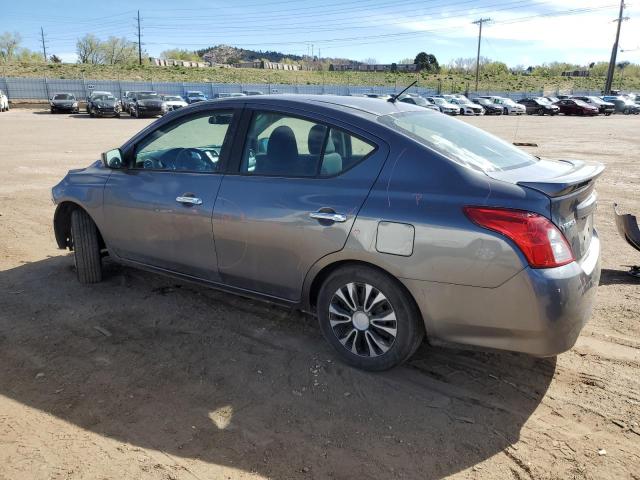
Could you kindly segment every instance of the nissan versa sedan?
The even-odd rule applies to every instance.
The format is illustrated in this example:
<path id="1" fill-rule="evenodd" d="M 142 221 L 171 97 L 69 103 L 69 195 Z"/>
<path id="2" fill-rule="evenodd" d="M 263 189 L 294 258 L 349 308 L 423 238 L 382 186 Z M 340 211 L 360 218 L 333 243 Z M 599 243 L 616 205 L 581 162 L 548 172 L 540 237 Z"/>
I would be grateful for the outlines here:
<path id="1" fill-rule="evenodd" d="M 594 185 L 604 166 L 580 161 L 539 159 L 468 124 L 415 105 L 360 97 L 280 95 L 237 98 L 202 102 L 169 113 L 85 169 L 72 170 L 53 190 L 55 236 L 59 247 L 73 250 L 79 282 L 94 283 L 103 278 L 102 260 L 107 255 L 116 262 L 208 285 L 229 292 L 263 299 L 315 314 L 325 338 L 345 362 L 367 370 L 384 370 L 408 360 L 425 337 L 431 343 L 448 342 L 552 356 L 571 348 L 590 316 L 600 275 L 600 244 L 593 222 L 597 199 Z"/>
<path id="2" fill-rule="evenodd" d="M 56 93 L 51 97 L 50 104 L 50 112 L 53 114 L 59 112 L 79 113 L 79 109 L 78 102 L 76 98 L 73 94 L 67 93 Z"/>

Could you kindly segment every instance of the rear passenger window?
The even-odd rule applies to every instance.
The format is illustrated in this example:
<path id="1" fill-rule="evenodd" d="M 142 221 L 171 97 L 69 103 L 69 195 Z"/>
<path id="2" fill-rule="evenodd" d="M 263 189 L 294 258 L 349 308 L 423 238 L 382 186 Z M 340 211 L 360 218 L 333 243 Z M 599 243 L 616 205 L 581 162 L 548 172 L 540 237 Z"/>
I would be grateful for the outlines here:
<path id="1" fill-rule="evenodd" d="M 241 173 L 252 175 L 295 177 L 328 177 L 337 175 L 357 164 L 375 150 L 375 146 L 340 129 L 304 119 L 271 112 L 257 112 L 253 116 L 246 140 L 241 167 Z"/>

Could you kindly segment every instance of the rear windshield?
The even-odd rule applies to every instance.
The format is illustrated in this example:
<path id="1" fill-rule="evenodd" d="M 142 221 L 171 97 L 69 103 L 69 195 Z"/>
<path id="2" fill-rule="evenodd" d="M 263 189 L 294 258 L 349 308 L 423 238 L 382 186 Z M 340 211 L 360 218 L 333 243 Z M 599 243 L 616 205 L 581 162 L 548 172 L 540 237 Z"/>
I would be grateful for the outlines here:
<path id="1" fill-rule="evenodd" d="M 506 170 L 521 167 L 535 163 L 537 158 L 486 132 L 463 122 L 443 115 L 426 111 L 424 112 L 406 112 L 378 117 L 379 121 L 389 127 L 406 135 L 442 155 L 457 163 L 480 171 L 487 172 Z"/>

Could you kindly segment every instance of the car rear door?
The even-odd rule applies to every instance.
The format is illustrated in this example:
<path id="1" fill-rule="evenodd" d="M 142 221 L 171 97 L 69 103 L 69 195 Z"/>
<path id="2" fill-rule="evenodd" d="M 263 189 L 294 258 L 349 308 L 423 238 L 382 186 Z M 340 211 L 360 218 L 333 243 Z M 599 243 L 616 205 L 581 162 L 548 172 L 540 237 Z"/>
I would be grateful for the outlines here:
<path id="1" fill-rule="evenodd" d="M 235 168 L 224 177 L 214 210 L 213 223 L 220 276 L 223 282 L 236 287 L 296 302 L 300 298 L 303 281 L 310 267 L 322 257 L 342 249 L 356 217 L 388 155 L 388 147 L 385 142 L 362 130 L 335 120 L 290 109 L 265 108 L 247 109 L 243 120 L 245 133 L 234 146 L 234 152 L 241 152 Z"/>
<path id="2" fill-rule="evenodd" d="M 113 171 L 106 184 L 104 194 L 105 238 L 110 249 L 123 259 L 211 281 L 219 280 L 211 219 L 214 204 L 223 175 L 222 166 L 230 153 L 231 137 L 240 111 L 229 109 L 209 109 L 186 114 L 153 130 L 135 144 L 127 154 L 128 168 Z"/>

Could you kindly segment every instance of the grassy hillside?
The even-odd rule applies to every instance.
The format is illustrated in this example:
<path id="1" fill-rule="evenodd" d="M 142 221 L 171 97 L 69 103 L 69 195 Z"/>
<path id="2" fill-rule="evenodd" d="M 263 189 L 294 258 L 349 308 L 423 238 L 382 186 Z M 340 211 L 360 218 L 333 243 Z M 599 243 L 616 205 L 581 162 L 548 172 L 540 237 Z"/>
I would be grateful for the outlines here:
<path id="1" fill-rule="evenodd" d="M 101 79 L 142 80 L 181 82 L 251 83 L 309 84 L 314 85 L 328 84 L 382 86 L 406 85 L 417 79 L 419 86 L 436 88 L 441 81 L 443 91 L 464 91 L 468 87 L 473 90 L 476 78 L 471 74 L 434 74 L 343 72 L 319 71 L 300 71 L 300 72 L 226 68 L 206 68 L 200 69 L 181 67 L 158 67 L 147 65 L 93 65 L 17 63 L 0 66 L 0 75 L 10 77 L 41 77 L 69 79 L 74 78 Z M 578 89 L 601 89 L 604 84 L 604 77 L 573 78 L 557 76 L 515 75 L 508 73 L 493 75 L 481 75 L 479 90 L 527 91 L 544 90 L 548 91 Z M 640 77 L 624 78 L 623 89 L 640 91 Z M 614 88 L 619 88 L 619 78 L 615 77 Z"/>

